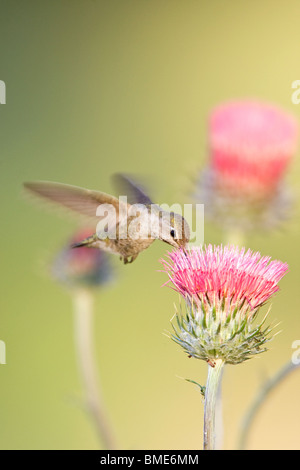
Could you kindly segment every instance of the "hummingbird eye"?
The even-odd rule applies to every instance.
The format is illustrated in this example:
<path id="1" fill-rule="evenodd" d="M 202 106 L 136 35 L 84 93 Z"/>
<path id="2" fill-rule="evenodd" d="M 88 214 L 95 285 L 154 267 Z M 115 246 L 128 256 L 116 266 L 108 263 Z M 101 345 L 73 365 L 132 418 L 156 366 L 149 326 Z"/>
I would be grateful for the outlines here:
<path id="1" fill-rule="evenodd" d="M 174 238 L 175 238 L 175 231 L 173 228 L 170 232 L 171 237 Z"/>

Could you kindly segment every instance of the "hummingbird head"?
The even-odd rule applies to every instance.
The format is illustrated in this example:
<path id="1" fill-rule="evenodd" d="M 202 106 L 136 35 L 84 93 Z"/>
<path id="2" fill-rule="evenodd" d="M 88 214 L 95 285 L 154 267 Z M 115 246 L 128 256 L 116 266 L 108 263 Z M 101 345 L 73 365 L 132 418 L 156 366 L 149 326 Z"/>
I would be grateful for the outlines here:
<path id="1" fill-rule="evenodd" d="M 165 242 L 176 248 L 184 248 L 189 241 L 190 237 L 190 231 L 189 226 L 187 222 L 181 215 L 171 212 L 163 215 L 162 219 L 161 234 L 160 238 Z"/>

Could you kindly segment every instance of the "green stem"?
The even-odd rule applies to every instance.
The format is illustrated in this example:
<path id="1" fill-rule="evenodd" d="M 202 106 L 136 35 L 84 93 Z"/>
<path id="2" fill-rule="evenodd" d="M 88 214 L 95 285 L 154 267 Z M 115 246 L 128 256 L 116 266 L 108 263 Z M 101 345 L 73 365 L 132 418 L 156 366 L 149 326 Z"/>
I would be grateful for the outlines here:
<path id="1" fill-rule="evenodd" d="M 208 375 L 205 393 L 204 418 L 204 442 L 203 446 L 204 450 L 214 450 L 216 441 L 216 408 L 217 402 L 219 395 L 219 391 L 224 363 L 223 359 L 217 359 L 213 368 L 210 364 L 208 367 Z"/>
<path id="2" fill-rule="evenodd" d="M 92 334 L 93 330 L 93 297 L 91 291 L 80 289 L 75 291 L 73 296 L 74 308 L 74 322 L 75 344 L 77 355 L 78 367 L 86 397 L 86 405 L 95 425 L 101 441 L 105 449 L 111 450 L 116 448 L 113 435 L 110 426 L 103 401 L 102 395 L 100 391 L 99 381 L 97 375 L 97 370 L 94 359 L 93 342 Z"/>
<path id="3" fill-rule="evenodd" d="M 240 435 L 239 448 L 241 450 L 245 449 L 246 444 L 251 426 L 258 411 L 265 401 L 266 398 L 273 389 L 291 372 L 300 366 L 298 363 L 289 362 L 285 365 L 275 375 L 275 376 L 268 380 L 261 390 L 259 392 L 250 408 L 243 421 Z"/>

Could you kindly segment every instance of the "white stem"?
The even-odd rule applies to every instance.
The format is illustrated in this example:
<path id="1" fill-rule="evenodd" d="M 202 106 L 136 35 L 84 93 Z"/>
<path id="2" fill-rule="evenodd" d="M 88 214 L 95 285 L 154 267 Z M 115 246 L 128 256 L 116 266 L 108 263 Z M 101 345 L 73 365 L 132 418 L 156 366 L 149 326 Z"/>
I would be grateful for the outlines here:
<path id="1" fill-rule="evenodd" d="M 224 363 L 222 359 L 216 359 L 214 366 L 208 365 L 208 375 L 205 393 L 204 418 L 204 439 L 203 450 L 216 450 L 216 414 L 217 402 L 218 396 L 220 401 L 219 391 Z"/>
<path id="2" fill-rule="evenodd" d="M 215 427 L 216 431 L 215 444 L 216 449 L 222 449 L 223 445 L 223 435 L 224 431 L 223 418 L 223 408 L 222 403 L 223 405 L 222 396 L 222 384 L 224 371 L 224 367 L 223 367 L 221 372 L 220 381 L 217 394 L 216 403 L 216 408 Z"/>
<path id="3" fill-rule="evenodd" d="M 86 403 L 89 412 L 94 422 L 102 443 L 106 449 L 111 450 L 115 448 L 114 440 L 104 405 L 97 374 L 97 370 L 94 359 L 93 340 L 93 297 L 91 292 L 87 290 L 76 290 L 73 295 L 74 315 L 74 333 L 75 345 L 77 356 L 78 366 L 86 398 Z"/>
<path id="4" fill-rule="evenodd" d="M 242 425 L 240 435 L 239 449 L 244 450 L 246 446 L 247 441 L 251 426 L 259 410 L 264 403 L 266 399 L 269 395 L 286 377 L 290 373 L 295 370 L 299 367 L 300 369 L 300 364 L 296 364 L 291 362 L 288 362 L 274 376 L 266 382 L 255 398 L 244 419 Z"/>

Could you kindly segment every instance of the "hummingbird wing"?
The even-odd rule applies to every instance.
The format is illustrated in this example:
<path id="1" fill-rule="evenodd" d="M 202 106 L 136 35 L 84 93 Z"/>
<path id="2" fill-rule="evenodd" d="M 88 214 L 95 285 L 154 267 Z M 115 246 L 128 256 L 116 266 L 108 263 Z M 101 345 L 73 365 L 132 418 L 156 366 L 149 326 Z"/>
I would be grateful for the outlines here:
<path id="1" fill-rule="evenodd" d="M 99 222 L 103 217 L 99 213 L 99 206 L 104 205 L 111 205 L 114 209 L 108 217 L 106 221 L 110 226 L 120 223 L 122 218 L 126 217 L 127 205 L 123 202 L 111 195 L 98 191 L 90 190 L 75 186 L 53 182 L 41 181 L 23 183 L 25 188 L 32 193 L 41 197 L 42 198 L 55 203 L 68 209 L 76 213 L 87 217 L 94 220 L 95 223 Z M 114 222 L 110 219 L 114 217 Z"/>
<path id="2" fill-rule="evenodd" d="M 144 192 L 143 188 L 130 177 L 127 175 L 119 173 L 113 175 L 112 179 L 120 195 L 126 195 L 130 204 L 140 204 L 149 205 L 153 204 L 153 203 L 149 196 Z"/>

